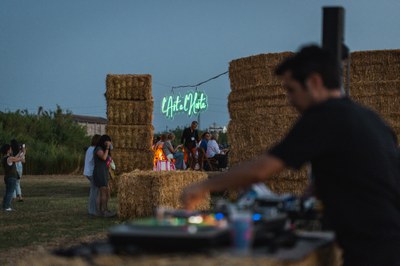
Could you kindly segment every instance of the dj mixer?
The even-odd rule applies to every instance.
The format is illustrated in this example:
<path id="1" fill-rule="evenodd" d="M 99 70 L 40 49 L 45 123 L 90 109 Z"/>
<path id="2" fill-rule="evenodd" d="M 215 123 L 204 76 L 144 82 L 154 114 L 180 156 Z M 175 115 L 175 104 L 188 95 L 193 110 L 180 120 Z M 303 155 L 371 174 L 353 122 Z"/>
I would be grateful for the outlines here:
<path id="1" fill-rule="evenodd" d="M 130 245 L 141 249 L 162 251 L 179 250 L 195 250 L 208 248 L 229 246 L 231 242 L 232 220 L 235 212 L 239 212 L 245 210 L 251 213 L 253 240 L 253 245 L 268 245 L 272 248 L 283 245 L 292 245 L 296 242 L 293 232 L 296 219 L 314 218 L 310 202 L 305 202 L 291 195 L 276 195 L 263 188 L 265 192 L 260 192 L 260 184 L 257 188 L 241 195 L 235 203 L 229 203 L 223 200 L 217 202 L 213 210 L 209 211 L 192 211 L 158 208 L 153 217 L 133 221 L 112 227 L 109 231 L 109 241 L 114 247 L 123 249 Z"/>
<path id="2" fill-rule="evenodd" d="M 146 250 L 184 250 L 188 249 L 193 250 L 225 245 L 229 244 L 229 229 L 227 219 L 222 213 L 200 212 L 190 212 L 183 210 L 176 210 L 160 208 L 155 212 L 157 216 L 133 221 L 111 228 L 109 232 L 109 240 L 116 248 L 123 248 L 127 245 L 134 245 Z"/>

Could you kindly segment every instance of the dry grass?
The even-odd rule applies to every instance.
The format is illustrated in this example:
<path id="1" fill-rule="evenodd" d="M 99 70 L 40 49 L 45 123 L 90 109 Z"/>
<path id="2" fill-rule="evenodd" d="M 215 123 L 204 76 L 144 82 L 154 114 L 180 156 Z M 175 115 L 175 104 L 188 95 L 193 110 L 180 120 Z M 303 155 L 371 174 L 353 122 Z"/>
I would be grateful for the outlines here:
<path id="1" fill-rule="evenodd" d="M 104 238 L 109 227 L 119 222 L 116 218 L 108 219 L 90 217 L 87 213 L 87 205 L 89 186 L 87 179 L 82 176 L 24 176 L 21 182 L 22 190 L 25 200 L 24 202 L 14 202 L 13 206 L 17 211 L 9 213 L 0 211 L 0 265 L 14 264 L 15 260 L 28 254 L 34 254 L 39 250 L 46 250 L 61 246 L 77 244 L 94 240 Z M 116 209 L 116 197 L 111 199 L 110 205 L 111 209 Z M 0 191 L 4 192 L 4 183 L 0 183 Z"/>

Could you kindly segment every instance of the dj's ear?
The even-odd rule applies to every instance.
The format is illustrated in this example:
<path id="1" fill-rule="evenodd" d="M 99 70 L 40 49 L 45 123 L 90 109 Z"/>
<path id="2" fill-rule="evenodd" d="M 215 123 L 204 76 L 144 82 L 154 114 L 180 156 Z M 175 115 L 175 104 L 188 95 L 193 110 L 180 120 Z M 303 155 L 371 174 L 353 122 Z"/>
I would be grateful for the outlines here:
<path id="1" fill-rule="evenodd" d="M 319 89 L 323 87 L 323 81 L 321 75 L 317 73 L 311 73 L 307 79 L 306 82 L 306 86 L 311 89 Z"/>

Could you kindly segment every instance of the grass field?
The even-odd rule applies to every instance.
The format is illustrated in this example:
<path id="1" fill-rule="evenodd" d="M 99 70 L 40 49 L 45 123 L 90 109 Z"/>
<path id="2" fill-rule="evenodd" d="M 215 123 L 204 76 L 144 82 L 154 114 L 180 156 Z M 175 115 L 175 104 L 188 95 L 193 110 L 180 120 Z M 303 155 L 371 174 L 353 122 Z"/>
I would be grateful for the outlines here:
<path id="1" fill-rule="evenodd" d="M 0 211 L 0 265 L 13 264 L 17 258 L 33 252 L 38 249 L 50 249 L 66 245 L 71 245 L 106 237 L 107 229 L 113 225 L 119 223 L 118 218 L 108 218 L 92 217 L 87 214 L 87 204 L 89 192 L 89 182 L 85 177 L 81 176 L 24 176 L 21 181 L 22 192 L 25 202 L 13 202 L 13 208 L 17 211 L 11 212 Z M 109 206 L 111 210 L 116 210 L 117 206 L 116 197 L 112 196 Z M 5 186 L 2 180 L 0 185 L 1 201 L 5 191 Z"/>

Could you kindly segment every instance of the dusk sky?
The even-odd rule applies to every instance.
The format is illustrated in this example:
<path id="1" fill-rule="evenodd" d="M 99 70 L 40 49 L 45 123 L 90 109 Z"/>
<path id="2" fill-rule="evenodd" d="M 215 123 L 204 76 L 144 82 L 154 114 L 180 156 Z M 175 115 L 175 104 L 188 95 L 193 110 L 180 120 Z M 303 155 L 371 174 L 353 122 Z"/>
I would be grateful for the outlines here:
<path id="1" fill-rule="evenodd" d="M 322 24 L 322 6 L 343 6 L 345 10 L 345 42 L 351 51 L 391 49 L 400 49 L 400 0 L 352 0 L 347 1 L 291 0 L 274 1 L 262 0 L 205 0 L 201 1 L 187 0 L 154 1 L 116 0 L 0 0 L 0 111 L 27 110 L 34 114 L 41 105 L 46 110 L 54 110 L 56 105 L 75 114 L 106 117 L 105 80 L 107 74 L 151 74 L 153 82 L 154 110 L 153 124 L 157 132 L 179 126 L 186 126 L 196 118 L 179 115 L 173 120 L 166 119 L 161 113 L 161 98 L 171 92 L 171 86 L 195 84 L 227 71 L 231 60 L 258 54 L 298 50 L 301 45 L 321 42 Z M 209 109 L 201 115 L 201 128 L 205 128 L 214 122 L 223 126 L 228 124 L 227 96 L 231 92 L 228 74 L 198 87 L 208 94 Z M 182 94 L 189 89 L 178 89 Z"/>

